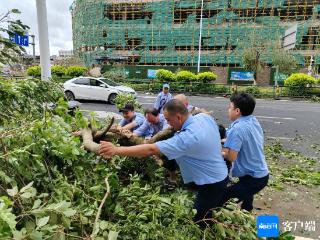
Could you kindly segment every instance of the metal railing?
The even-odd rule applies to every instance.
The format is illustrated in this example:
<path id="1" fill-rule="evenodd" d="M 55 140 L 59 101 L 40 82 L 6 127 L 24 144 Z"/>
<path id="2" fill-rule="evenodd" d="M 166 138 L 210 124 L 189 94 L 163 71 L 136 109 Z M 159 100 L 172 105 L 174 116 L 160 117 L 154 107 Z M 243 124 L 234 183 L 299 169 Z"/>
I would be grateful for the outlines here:
<path id="1" fill-rule="evenodd" d="M 232 94 L 238 92 L 246 92 L 251 94 L 259 98 L 278 98 L 282 97 L 297 98 L 310 98 L 314 96 L 320 97 L 320 86 L 301 87 L 287 86 L 270 86 L 236 85 L 212 83 L 188 82 L 171 82 L 170 85 L 170 91 L 174 93 L 204 94 L 215 95 L 227 95 Z M 127 80 L 121 83 L 130 86 L 137 91 L 142 91 L 157 92 L 161 91 L 163 83 L 147 80 Z"/>

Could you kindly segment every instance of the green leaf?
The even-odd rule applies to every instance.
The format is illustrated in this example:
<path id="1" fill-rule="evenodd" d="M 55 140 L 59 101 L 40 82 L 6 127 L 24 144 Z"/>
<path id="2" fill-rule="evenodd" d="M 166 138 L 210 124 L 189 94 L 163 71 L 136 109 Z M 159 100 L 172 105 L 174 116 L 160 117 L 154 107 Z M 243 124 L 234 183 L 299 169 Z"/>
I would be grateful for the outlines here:
<path id="1" fill-rule="evenodd" d="M 47 216 L 39 219 L 37 219 L 37 229 L 39 229 L 47 224 L 50 218 L 51 217 Z"/>
<path id="2" fill-rule="evenodd" d="M 31 235 L 30 233 L 30 238 L 33 240 L 43 240 L 43 236 L 42 232 L 36 231 L 34 231 Z"/>
<path id="3" fill-rule="evenodd" d="M 52 240 L 65 240 L 65 233 L 60 231 L 56 233 L 52 238 Z"/>
<path id="4" fill-rule="evenodd" d="M 99 224 L 100 229 L 103 230 L 107 229 L 109 226 L 109 222 L 105 221 L 102 220 Z"/>
<path id="5" fill-rule="evenodd" d="M 13 197 L 17 195 L 18 194 L 18 190 L 17 186 L 14 186 L 13 189 L 7 189 L 7 192 L 9 196 Z"/>
<path id="6" fill-rule="evenodd" d="M 119 232 L 111 231 L 110 231 L 108 235 L 108 240 L 116 240 L 118 236 Z"/>
<path id="7" fill-rule="evenodd" d="M 68 209 L 62 213 L 67 217 L 70 217 L 76 214 L 76 210 L 71 209 Z"/>
<path id="8" fill-rule="evenodd" d="M 226 238 L 226 235 L 225 230 L 221 223 L 217 223 L 215 226 L 215 227 L 217 231 L 217 232 L 221 237 Z"/>
<path id="9" fill-rule="evenodd" d="M 26 192 L 20 195 L 20 196 L 25 199 L 28 199 L 33 197 L 37 194 L 35 194 L 32 192 Z"/>
<path id="10" fill-rule="evenodd" d="M 24 239 L 26 233 L 26 229 L 23 228 L 21 231 L 13 231 L 13 238 L 16 240 L 20 240 Z"/>
<path id="11" fill-rule="evenodd" d="M 16 9 L 12 9 L 11 12 L 16 14 L 20 14 L 21 13 L 20 10 Z"/>
<path id="12" fill-rule="evenodd" d="M 42 200 L 38 199 L 34 202 L 34 206 L 33 204 L 32 210 L 33 210 L 37 208 L 41 205 L 41 201 Z"/>
<path id="13" fill-rule="evenodd" d="M 74 148 L 72 151 L 72 154 L 77 155 L 81 154 L 80 153 L 78 149 Z"/>
<path id="14" fill-rule="evenodd" d="M 36 227 L 34 222 L 32 221 L 27 221 L 25 225 L 26 231 L 29 233 L 33 232 L 35 230 L 35 226 Z"/>
<path id="15" fill-rule="evenodd" d="M 63 216 L 61 219 L 62 219 L 63 226 L 67 229 L 70 228 L 71 222 L 72 221 L 68 218 Z"/>
<path id="16" fill-rule="evenodd" d="M 170 205 L 171 203 L 171 199 L 169 198 L 161 197 L 161 200 L 162 202 Z"/>
<path id="17" fill-rule="evenodd" d="M 22 188 L 21 188 L 19 192 L 22 193 L 23 193 L 27 190 L 32 187 L 33 183 L 33 181 L 31 182 Z"/>

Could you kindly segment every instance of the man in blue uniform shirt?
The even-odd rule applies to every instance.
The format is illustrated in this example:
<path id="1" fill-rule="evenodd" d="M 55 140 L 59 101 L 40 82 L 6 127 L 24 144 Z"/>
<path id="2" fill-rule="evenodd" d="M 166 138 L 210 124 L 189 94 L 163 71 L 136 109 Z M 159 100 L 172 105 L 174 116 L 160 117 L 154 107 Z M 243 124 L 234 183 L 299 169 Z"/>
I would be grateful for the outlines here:
<path id="1" fill-rule="evenodd" d="M 161 93 L 159 93 L 154 104 L 154 108 L 158 110 L 161 113 L 163 113 L 163 108 L 166 103 L 170 100 L 172 99 L 172 95 L 169 92 L 170 87 L 169 84 L 164 84 L 163 87 L 163 89 Z"/>
<path id="2" fill-rule="evenodd" d="M 249 211 L 253 210 L 253 203 L 254 195 L 263 189 L 267 185 L 269 176 L 268 168 L 265 160 L 263 131 L 257 119 L 252 114 L 255 107 L 255 101 L 253 97 L 245 93 L 233 95 L 230 99 L 230 103 L 228 111 L 229 119 L 233 121 L 233 122 L 228 130 L 226 141 L 224 144 L 223 153 L 224 158 L 234 163 L 231 169 L 231 173 L 233 177 L 239 177 L 239 182 L 227 188 L 224 202 L 232 198 L 237 198 L 242 203 L 241 207 Z"/>
<path id="3" fill-rule="evenodd" d="M 110 157 L 116 155 L 123 156 L 144 157 L 152 155 L 164 154 L 170 160 L 175 159 L 179 165 L 184 183 L 194 183 L 196 187 L 197 193 L 194 208 L 198 211 L 193 220 L 198 221 L 206 217 L 210 217 L 210 209 L 218 207 L 222 205 L 227 182 L 227 168 L 221 154 L 221 147 L 218 127 L 213 118 L 206 114 L 201 113 L 194 116 L 190 115 L 183 103 L 178 100 L 173 99 L 166 104 L 164 108 L 164 115 L 168 122 L 176 132 L 172 138 L 152 144 L 146 144 L 129 147 L 117 147 L 111 143 L 107 142 L 101 142 L 100 147 L 100 154 L 105 157 Z"/>
<path id="4" fill-rule="evenodd" d="M 129 103 L 125 105 L 124 108 L 120 109 L 119 112 L 122 112 L 124 119 L 121 120 L 119 124 L 122 128 L 123 129 L 131 130 L 131 131 L 135 130 L 141 126 L 144 122 L 145 121 L 145 117 L 140 113 L 134 111 L 134 107 L 133 104 Z"/>
<path id="5" fill-rule="evenodd" d="M 187 108 L 189 113 L 193 113 L 191 112 L 195 110 L 198 109 L 194 106 L 190 104 L 189 103 L 188 99 L 187 98 L 184 94 L 179 94 L 175 96 L 174 99 L 180 100 L 186 107 Z"/>
<path id="6" fill-rule="evenodd" d="M 159 132 L 169 127 L 165 118 L 164 115 L 159 113 L 157 109 L 151 108 L 150 109 L 146 109 L 145 112 L 146 119 L 142 125 L 134 131 L 133 130 L 133 135 L 142 137 L 149 138 L 153 136 Z"/>

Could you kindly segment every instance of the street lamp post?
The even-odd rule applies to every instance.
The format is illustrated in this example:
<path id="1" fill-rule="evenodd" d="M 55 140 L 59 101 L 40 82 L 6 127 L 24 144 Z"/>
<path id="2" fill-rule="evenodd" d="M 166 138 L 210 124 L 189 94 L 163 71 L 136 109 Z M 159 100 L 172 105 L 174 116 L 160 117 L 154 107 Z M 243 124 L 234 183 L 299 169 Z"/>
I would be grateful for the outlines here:
<path id="1" fill-rule="evenodd" d="M 39 35 L 40 55 L 41 75 L 41 79 L 47 81 L 51 78 L 50 54 L 49 44 L 48 31 L 47 15 L 46 4 L 46 0 L 36 0 L 37 9 L 38 29 Z"/>
<path id="2" fill-rule="evenodd" d="M 32 45 L 33 51 L 33 62 L 35 63 L 36 58 L 35 57 L 35 35 L 29 35 L 32 39 L 32 43 L 29 45 Z"/>
<path id="3" fill-rule="evenodd" d="M 200 23 L 200 28 L 199 39 L 199 43 L 198 48 L 199 46 L 198 54 L 198 58 L 197 71 L 199 74 L 200 70 L 201 54 L 201 50 L 202 44 L 201 46 L 202 36 L 202 28 L 203 12 L 203 0 L 201 2 L 201 8 Z"/>

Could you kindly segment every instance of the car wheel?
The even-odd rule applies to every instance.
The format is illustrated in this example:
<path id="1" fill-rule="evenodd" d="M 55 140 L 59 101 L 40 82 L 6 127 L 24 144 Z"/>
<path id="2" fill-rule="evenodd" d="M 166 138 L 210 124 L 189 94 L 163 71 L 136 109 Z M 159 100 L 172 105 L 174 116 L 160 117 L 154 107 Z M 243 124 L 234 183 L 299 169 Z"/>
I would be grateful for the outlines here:
<path id="1" fill-rule="evenodd" d="M 74 100 L 75 100 L 75 98 L 74 94 L 70 91 L 66 91 L 65 93 L 67 100 L 71 101 Z"/>
<path id="2" fill-rule="evenodd" d="M 114 100 L 117 96 L 117 94 L 113 93 L 109 95 L 108 102 L 111 104 L 115 104 Z"/>

